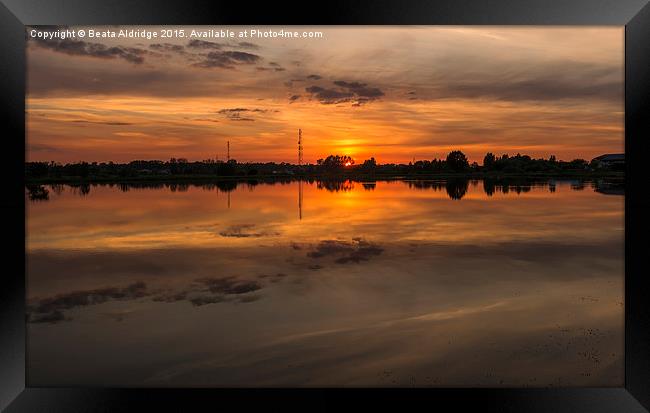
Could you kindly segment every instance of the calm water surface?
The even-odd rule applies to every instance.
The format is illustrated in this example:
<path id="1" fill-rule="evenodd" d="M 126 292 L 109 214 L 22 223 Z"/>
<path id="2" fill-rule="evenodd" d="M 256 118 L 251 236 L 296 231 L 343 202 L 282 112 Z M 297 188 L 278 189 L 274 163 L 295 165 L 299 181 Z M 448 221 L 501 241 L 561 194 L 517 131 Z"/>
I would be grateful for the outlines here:
<path id="1" fill-rule="evenodd" d="M 45 186 L 44 191 L 27 191 L 28 373 L 29 386 L 480 386 L 623 386 L 624 197 L 619 186 L 593 182 L 551 181 L 514 185 L 482 181 L 292 182 L 272 184 L 162 185 L 157 187 L 107 186 Z"/>

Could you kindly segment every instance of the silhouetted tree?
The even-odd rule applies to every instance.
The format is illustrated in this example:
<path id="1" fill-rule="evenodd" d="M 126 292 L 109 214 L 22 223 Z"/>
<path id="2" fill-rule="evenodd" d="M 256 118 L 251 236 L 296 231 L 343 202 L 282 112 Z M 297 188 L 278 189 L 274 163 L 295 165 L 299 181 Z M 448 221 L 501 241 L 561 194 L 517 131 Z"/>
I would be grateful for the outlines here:
<path id="1" fill-rule="evenodd" d="M 334 171 L 341 170 L 343 167 L 353 165 L 354 161 L 350 156 L 344 155 L 330 155 L 324 159 L 319 159 L 317 162 L 319 166 L 326 170 L 330 171 Z"/>
<path id="2" fill-rule="evenodd" d="M 361 166 L 362 169 L 366 171 L 371 171 L 377 168 L 377 163 L 374 157 L 370 157 L 372 158 L 365 160 Z"/>
<path id="3" fill-rule="evenodd" d="M 491 169 L 494 165 L 496 159 L 493 153 L 489 152 L 485 155 L 483 162 L 483 166 L 487 169 Z"/>
<path id="4" fill-rule="evenodd" d="M 47 175 L 49 170 L 49 166 L 47 162 L 29 162 L 25 164 L 25 172 L 27 176 L 38 177 L 42 177 Z"/>
<path id="5" fill-rule="evenodd" d="M 456 150 L 451 152 L 447 156 L 446 161 L 447 167 L 453 171 L 457 172 L 466 170 L 469 168 L 469 164 L 467 158 L 463 152 Z"/>
<path id="6" fill-rule="evenodd" d="M 586 169 L 588 165 L 587 161 L 583 159 L 575 159 L 571 161 L 570 160 L 569 165 L 568 165 L 570 169 Z"/>

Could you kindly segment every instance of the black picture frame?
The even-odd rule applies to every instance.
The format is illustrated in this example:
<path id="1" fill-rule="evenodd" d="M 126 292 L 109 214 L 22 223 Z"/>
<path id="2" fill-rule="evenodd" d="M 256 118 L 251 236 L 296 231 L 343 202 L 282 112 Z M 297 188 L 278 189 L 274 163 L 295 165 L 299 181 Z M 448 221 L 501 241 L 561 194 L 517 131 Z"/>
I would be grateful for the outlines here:
<path id="1" fill-rule="evenodd" d="M 431 408 L 453 405 L 454 411 L 466 409 L 507 412 L 521 411 L 542 412 L 641 412 L 650 410 L 650 285 L 645 269 L 648 246 L 650 200 L 644 160 L 650 153 L 650 5 L 646 0 L 501 0 L 497 1 L 447 0 L 426 1 L 404 0 L 333 0 L 317 3 L 205 1 L 49 0 L 2 0 L 0 7 L 0 42 L 2 53 L 0 77 L 4 154 L 0 167 L 5 181 L 1 206 L 4 219 L 4 268 L 0 290 L 0 408 L 10 412 L 156 411 L 161 410 L 190 411 L 206 405 L 209 410 L 234 404 L 239 407 L 254 405 L 283 409 L 320 410 L 360 401 L 366 409 L 373 405 L 404 410 L 423 406 Z M 488 389 L 140 389 L 42 388 L 26 387 L 25 360 L 25 207 L 24 184 L 25 139 L 25 25 L 72 25 L 76 24 L 208 24 L 212 25 L 243 24 L 315 25 L 320 24 L 526 25 L 608 25 L 625 26 L 625 140 L 626 164 L 625 237 L 625 383 L 623 388 Z"/>

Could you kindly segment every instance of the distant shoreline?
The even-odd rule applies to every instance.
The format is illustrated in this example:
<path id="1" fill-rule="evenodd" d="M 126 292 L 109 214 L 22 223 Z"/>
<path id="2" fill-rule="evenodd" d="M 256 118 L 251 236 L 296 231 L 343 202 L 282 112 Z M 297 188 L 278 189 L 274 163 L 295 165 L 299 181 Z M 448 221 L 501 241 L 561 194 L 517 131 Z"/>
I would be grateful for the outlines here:
<path id="1" fill-rule="evenodd" d="M 541 178 L 545 179 L 596 178 L 624 178 L 624 171 L 566 171 L 558 172 L 510 173 L 489 171 L 489 172 L 428 173 L 398 174 L 366 174 L 362 173 L 316 174 L 292 174 L 236 175 L 225 176 L 221 175 L 200 175 L 192 174 L 188 175 L 150 174 L 126 177 L 114 176 L 97 176 L 79 177 L 72 176 L 33 178 L 26 177 L 24 185 L 67 184 L 119 183 L 148 182 L 199 182 L 222 181 L 245 181 L 250 180 L 263 181 L 286 180 L 296 181 L 301 180 L 319 180 L 324 181 L 328 180 L 339 181 L 343 180 L 360 181 L 418 180 L 441 179 L 528 179 Z"/>

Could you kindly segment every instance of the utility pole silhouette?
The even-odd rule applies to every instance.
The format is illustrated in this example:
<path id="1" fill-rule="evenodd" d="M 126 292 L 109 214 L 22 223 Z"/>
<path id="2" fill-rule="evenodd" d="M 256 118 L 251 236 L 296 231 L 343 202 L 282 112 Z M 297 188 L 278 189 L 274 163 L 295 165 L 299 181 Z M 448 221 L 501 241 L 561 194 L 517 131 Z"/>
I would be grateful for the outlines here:
<path id="1" fill-rule="evenodd" d="M 227 144 L 227 161 L 231 160 L 230 159 L 230 143 L 228 139 Z"/>
<path id="2" fill-rule="evenodd" d="M 301 166 L 303 161 L 303 154 L 302 137 L 302 133 L 301 129 L 299 129 L 298 138 L 298 165 Z"/>

